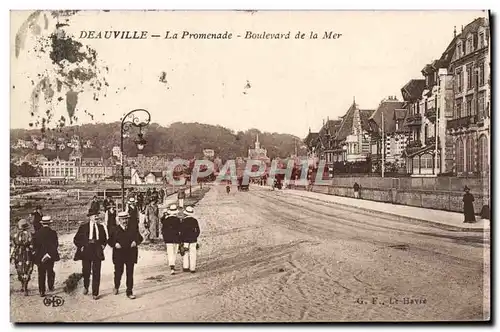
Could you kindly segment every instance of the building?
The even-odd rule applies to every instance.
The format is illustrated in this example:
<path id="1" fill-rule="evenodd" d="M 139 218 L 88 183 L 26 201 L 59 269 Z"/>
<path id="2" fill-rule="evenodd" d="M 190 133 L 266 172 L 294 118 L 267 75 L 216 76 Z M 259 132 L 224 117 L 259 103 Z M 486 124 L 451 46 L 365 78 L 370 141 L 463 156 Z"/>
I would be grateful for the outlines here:
<path id="1" fill-rule="evenodd" d="M 390 96 L 380 102 L 379 106 L 372 114 L 368 120 L 369 125 L 371 130 L 370 135 L 371 139 L 370 146 L 370 153 L 374 164 L 380 161 L 383 153 L 385 163 L 393 164 L 395 168 L 401 167 L 404 163 L 403 152 L 406 147 L 408 138 L 401 130 L 406 114 L 405 103 L 400 101 L 394 96 Z"/>
<path id="2" fill-rule="evenodd" d="M 267 165 L 270 161 L 270 159 L 267 155 L 267 151 L 266 149 L 261 147 L 260 144 L 259 139 L 259 135 L 257 134 L 255 143 L 255 147 L 252 149 L 248 149 L 248 159 L 251 160 L 260 160 L 266 163 Z"/>
<path id="3" fill-rule="evenodd" d="M 215 151 L 212 149 L 204 149 L 203 151 L 203 155 L 205 159 L 212 160 L 214 159 L 215 155 Z"/>
<path id="4" fill-rule="evenodd" d="M 368 121 L 375 110 L 368 110 L 360 109 L 354 100 L 352 104 L 344 116 L 336 134 L 334 139 L 333 162 L 347 162 L 366 161 L 368 156 L 371 154 L 371 129 Z"/>
<path id="5" fill-rule="evenodd" d="M 118 159 L 117 160 L 121 161 L 121 154 L 122 156 L 121 150 L 119 146 L 114 146 L 112 149 L 112 156 L 114 156 Z"/>
<path id="6" fill-rule="evenodd" d="M 114 166 L 107 161 L 102 158 L 82 158 L 79 165 L 78 176 L 78 181 L 85 182 L 91 182 L 100 181 L 113 177 L 114 173 Z"/>
<path id="7" fill-rule="evenodd" d="M 453 93 L 454 99 L 453 103 L 454 107 L 450 119 L 447 123 L 446 131 L 453 143 L 451 147 L 452 163 L 452 168 L 455 174 L 461 176 L 488 175 L 490 166 L 490 117 L 491 99 L 490 72 L 491 68 L 490 45 L 490 33 L 489 22 L 487 18 L 478 18 L 463 28 L 460 34 L 455 37 L 456 43 L 451 61 L 449 65 L 449 72 L 454 76 Z"/>
<path id="8" fill-rule="evenodd" d="M 163 176 L 162 172 L 149 172 L 144 178 L 144 182 L 147 184 L 161 184 L 163 181 Z"/>
<path id="9" fill-rule="evenodd" d="M 56 158 L 56 159 L 48 161 L 43 162 L 42 167 L 42 176 L 48 178 L 52 181 L 59 182 L 65 182 L 72 181 L 76 180 L 77 172 L 77 164 L 73 161 L 66 161 Z"/>

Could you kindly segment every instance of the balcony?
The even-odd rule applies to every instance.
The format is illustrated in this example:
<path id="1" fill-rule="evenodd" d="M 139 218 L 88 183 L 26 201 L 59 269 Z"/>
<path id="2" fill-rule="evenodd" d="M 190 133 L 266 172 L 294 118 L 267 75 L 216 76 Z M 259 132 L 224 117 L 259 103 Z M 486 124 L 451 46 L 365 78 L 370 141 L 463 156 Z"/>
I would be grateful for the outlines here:
<path id="1" fill-rule="evenodd" d="M 432 108 L 433 109 L 428 109 L 425 113 L 425 117 L 432 121 L 434 121 L 436 118 L 436 110 Z"/>
<path id="2" fill-rule="evenodd" d="M 447 123 L 447 129 L 454 129 L 456 130 L 460 128 L 467 128 L 473 125 L 477 125 L 478 119 L 477 115 L 472 115 L 474 116 L 468 116 L 460 118 L 449 120 Z"/>
<path id="3" fill-rule="evenodd" d="M 434 137 L 427 137 L 425 140 L 425 145 L 428 146 L 435 146 L 436 142 L 436 138 Z M 440 141 L 438 141 L 438 147 L 440 147 Z"/>
<path id="4" fill-rule="evenodd" d="M 421 115 L 419 114 L 414 114 L 408 116 L 406 121 L 408 126 L 420 126 L 422 122 Z"/>

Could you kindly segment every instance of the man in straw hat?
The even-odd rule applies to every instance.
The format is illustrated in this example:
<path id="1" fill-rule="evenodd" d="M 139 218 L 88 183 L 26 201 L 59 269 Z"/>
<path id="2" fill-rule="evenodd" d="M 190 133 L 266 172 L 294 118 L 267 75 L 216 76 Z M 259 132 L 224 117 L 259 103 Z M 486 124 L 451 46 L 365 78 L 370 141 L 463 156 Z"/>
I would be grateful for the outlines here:
<path id="1" fill-rule="evenodd" d="M 58 251 L 58 237 L 56 232 L 49 227 L 52 222 L 51 216 L 43 216 L 41 222 L 42 228 L 35 233 L 33 237 L 33 243 L 35 254 L 34 261 L 38 268 L 38 280 L 40 296 L 44 297 L 46 292 L 46 287 L 45 283 L 47 278 L 47 284 L 49 291 L 53 291 L 55 281 L 54 262 L 61 260 Z"/>
<path id="2" fill-rule="evenodd" d="M 75 261 L 82 260 L 82 271 L 84 282 L 84 295 L 88 294 L 88 290 L 90 283 L 90 275 L 92 271 L 92 294 L 95 301 L 99 298 L 99 292 L 101 273 L 101 262 L 105 259 L 104 254 L 104 249 L 107 243 L 107 238 L 104 226 L 99 223 L 100 219 L 98 215 L 90 211 L 88 215 L 90 220 L 80 226 L 75 236 L 73 241 L 77 249 L 74 259 Z"/>
<path id="3" fill-rule="evenodd" d="M 194 216 L 194 210 L 192 206 L 186 206 L 184 213 L 186 216 L 182 221 L 180 228 L 181 238 L 183 245 L 185 251 L 183 255 L 183 271 L 188 272 L 195 273 L 196 269 L 197 245 L 197 239 L 200 233 L 199 224 L 197 220 Z"/>
<path id="4" fill-rule="evenodd" d="M 118 294 L 122 276 L 125 268 L 126 272 L 126 296 L 130 299 L 134 299 L 136 298 L 133 292 L 133 280 L 134 266 L 137 262 L 138 258 L 138 245 L 142 244 L 143 238 L 137 229 L 133 230 L 128 227 L 129 220 L 129 216 L 127 212 L 120 212 L 118 215 L 118 226 L 114 228 L 108 243 L 113 249 L 112 259 L 114 266 L 114 295 Z"/>
<path id="5" fill-rule="evenodd" d="M 30 225 L 24 218 L 18 221 L 18 231 L 12 239 L 13 246 L 11 253 L 11 261 L 13 261 L 18 275 L 18 279 L 21 283 L 21 290 L 27 297 L 28 293 L 28 284 L 30 280 L 33 269 L 34 259 L 34 253 L 32 241 L 32 233 L 29 231 Z"/>
<path id="6" fill-rule="evenodd" d="M 178 248 L 180 241 L 180 220 L 178 216 L 178 210 L 177 205 L 173 204 L 168 207 L 161 219 L 162 227 L 162 233 L 165 244 L 166 242 L 168 264 L 169 264 L 171 271 L 171 275 L 175 274 L 175 266 L 176 256 Z"/>

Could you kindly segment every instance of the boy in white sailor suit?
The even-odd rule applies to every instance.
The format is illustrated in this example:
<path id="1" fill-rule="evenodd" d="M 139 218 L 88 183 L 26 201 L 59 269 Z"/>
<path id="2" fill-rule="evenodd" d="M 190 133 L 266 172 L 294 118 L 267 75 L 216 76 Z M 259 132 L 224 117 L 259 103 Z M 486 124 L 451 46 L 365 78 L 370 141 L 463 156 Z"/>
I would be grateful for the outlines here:
<path id="1" fill-rule="evenodd" d="M 195 273 L 196 269 L 197 247 L 197 239 L 200 233 L 199 223 L 195 217 L 194 219 L 194 210 L 192 206 L 186 206 L 184 212 L 186 216 L 182 221 L 180 226 L 181 240 L 183 247 L 182 254 L 183 252 L 183 271 L 188 272 Z"/>

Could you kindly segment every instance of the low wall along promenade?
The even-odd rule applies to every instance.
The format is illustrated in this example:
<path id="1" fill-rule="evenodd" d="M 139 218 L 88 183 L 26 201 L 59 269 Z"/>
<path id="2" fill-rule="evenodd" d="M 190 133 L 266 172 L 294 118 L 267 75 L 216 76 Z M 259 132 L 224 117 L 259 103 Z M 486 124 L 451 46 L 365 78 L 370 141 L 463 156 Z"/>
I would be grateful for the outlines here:
<path id="1" fill-rule="evenodd" d="M 362 199 L 427 208 L 459 212 L 463 212 L 463 202 L 464 186 L 468 186 L 475 199 L 474 206 L 476 214 L 480 213 L 483 206 L 486 205 L 490 206 L 490 195 L 488 178 L 465 178 L 449 177 L 415 178 L 408 177 L 402 178 L 360 177 L 354 177 L 344 178 L 333 178 L 330 185 L 312 185 L 312 191 L 326 194 L 349 197 L 354 197 L 353 185 L 356 181 L 361 187 L 360 196 Z M 303 186 L 296 189 L 305 189 Z"/>

